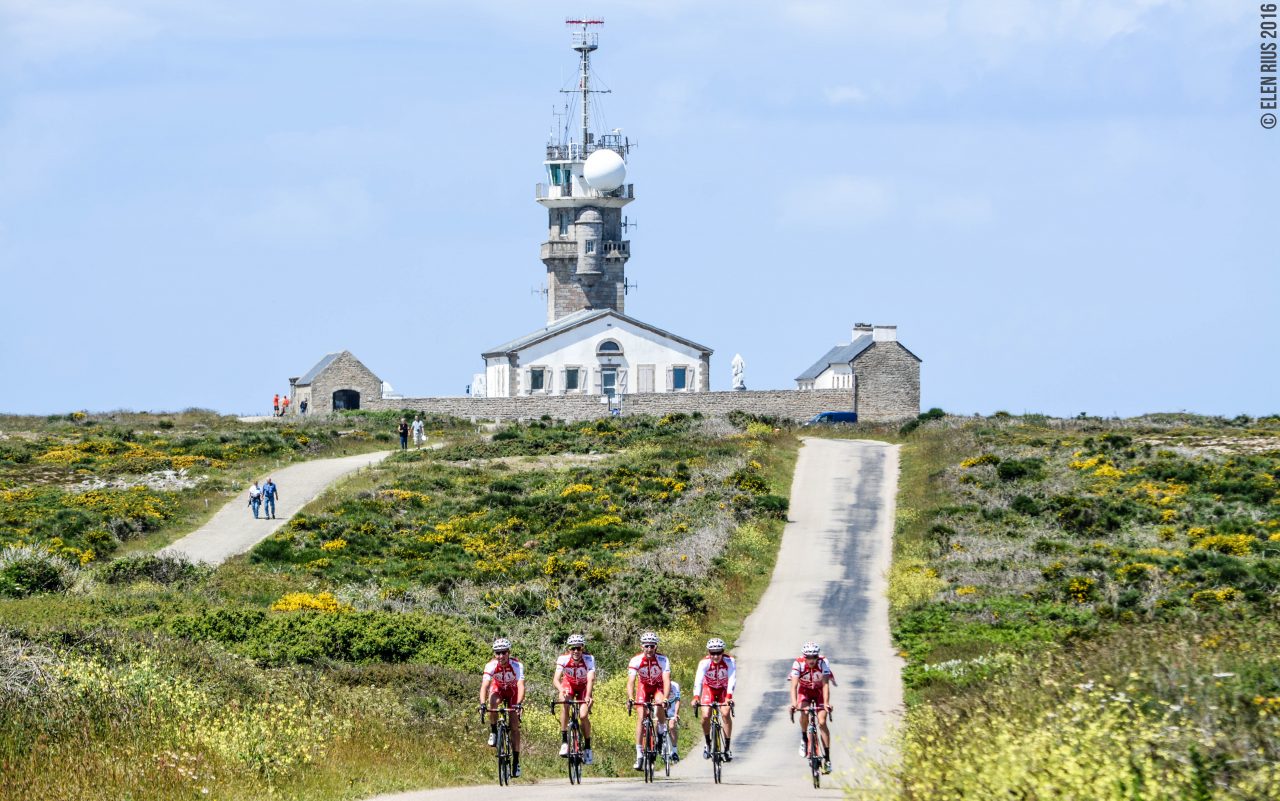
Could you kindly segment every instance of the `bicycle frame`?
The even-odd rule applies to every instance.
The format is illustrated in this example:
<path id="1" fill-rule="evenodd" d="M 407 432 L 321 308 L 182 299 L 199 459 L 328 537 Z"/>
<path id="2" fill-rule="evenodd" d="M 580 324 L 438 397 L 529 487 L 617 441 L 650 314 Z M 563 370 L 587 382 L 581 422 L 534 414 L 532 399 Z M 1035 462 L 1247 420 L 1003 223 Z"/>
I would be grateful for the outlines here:
<path id="1" fill-rule="evenodd" d="M 808 705 L 798 708 L 802 712 L 806 714 L 808 719 L 806 729 L 806 758 L 810 766 L 814 788 L 819 788 L 824 758 L 819 752 L 820 736 L 818 725 L 818 712 L 827 711 L 829 720 L 832 713 L 829 706 L 810 701 Z M 792 721 L 797 710 L 796 707 L 791 707 L 791 713 Z"/>
<path id="2" fill-rule="evenodd" d="M 645 782 L 650 783 L 654 781 L 654 767 L 657 755 L 658 724 L 656 710 L 658 705 L 653 702 L 636 702 L 628 699 L 628 716 L 634 707 L 644 706 L 645 710 L 641 724 L 642 726 L 641 743 L 643 758 L 643 770 Z"/>
<path id="3" fill-rule="evenodd" d="M 723 729 L 721 717 L 721 709 L 723 705 L 719 702 L 713 702 L 707 706 L 710 710 L 709 718 L 710 722 L 711 754 L 714 780 L 717 784 L 721 783 L 722 770 L 725 754 Z M 696 715 L 701 704 L 696 698 L 692 704 Z M 727 701 L 731 714 L 734 710 L 734 701 Z"/>
<path id="4" fill-rule="evenodd" d="M 486 705 L 479 705 L 480 717 L 483 725 L 487 721 L 490 714 L 497 714 L 495 748 L 498 770 L 498 781 L 501 787 L 507 785 L 510 779 L 513 765 L 512 758 L 512 750 L 509 733 L 510 729 L 510 713 L 522 710 L 522 705 L 518 704 L 511 707 L 504 706 L 492 708 Z"/>
<path id="5" fill-rule="evenodd" d="M 570 784 L 581 784 L 581 770 L 584 760 L 579 709 L 585 702 L 574 699 L 562 701 L 553 701 L 550 706 L 551 714 L 556 715 L 556 706 L 565 706 L 569 709 L 568 722 L 568 738 L 569 752 L 567 756 L 567 766 Z"/>

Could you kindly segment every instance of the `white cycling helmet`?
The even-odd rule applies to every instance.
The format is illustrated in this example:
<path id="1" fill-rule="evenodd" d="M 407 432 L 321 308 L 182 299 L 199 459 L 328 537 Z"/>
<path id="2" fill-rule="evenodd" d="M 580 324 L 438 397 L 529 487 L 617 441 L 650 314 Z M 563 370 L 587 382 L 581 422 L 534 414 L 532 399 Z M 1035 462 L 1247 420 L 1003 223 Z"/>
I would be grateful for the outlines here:
<path id="1" fill-rule="evenodd" d="M 495 653 L 499 652 L 510 651 L 511 647 L 511 643 L 509 639 L 505 638 L 497 638 L 492 645 L 492 649 Z"/>
<path id="2" fill-rule="evenodd" d="M 706 648 L 709 653 L 719 653 L 724 651 L 726 646 L 724 640 L 717 637 L 715 638 L 711 638 L 706 644 Z"/>
<path id="3" fill-rule="evenodd" d="M 566 646 L 570 648 L 577 647 L 585 647 L 585 637 L 581 634 L 571 634 L 566 641 Z"/>
<path id="4" fill-rule="evenodd" d="M 814 656 L 819 656 L 821 649 L 819 644 L 812 641 L 804 643 L 802 647 L 802 654 L 807 657 Z"/>
<path id="5" fill-rule="evenodd" d="M 649 645 L 651 644 L 656 646 L 659 642 L 659 638 L 657 634 L 651 631 L 642 633 L 640 639 L 641 645 Z"/>

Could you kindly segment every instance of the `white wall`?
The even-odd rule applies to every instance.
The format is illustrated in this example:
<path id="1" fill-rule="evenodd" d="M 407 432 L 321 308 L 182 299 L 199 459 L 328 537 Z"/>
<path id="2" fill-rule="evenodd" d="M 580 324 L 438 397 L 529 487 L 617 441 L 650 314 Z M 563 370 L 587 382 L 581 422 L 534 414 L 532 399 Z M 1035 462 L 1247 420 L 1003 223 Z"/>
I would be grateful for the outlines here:
<path id="1" fill-rule="evenodd" d="M 814 380 L 812 388 L 817 389 L 854 389 L 855 377 L 850 364 L 831 365 Z"/>
<path id="2" fill-rule="evenodd" d="M 654 369 L 654 392 L 668 392 L 668 369 L 674 366 L 686 368 L 686 391 L 694 393 L 701 384 L 700 351 L 610 316 L 606 316 L 529 347 L 519 353 L 519 376 L 517 394 L 529 395 L 529 368 L 544 368 L 547 388 L 534 394 L 564 395 L 564 370 L 569 367 L 580 367 L 578 394 L 601 394 L 599 370 L 607 363 L 606 357 L 598 355 L 599 343 L 612 339 L 622 347 L 622 353 L 612 357 L 612 365 L 618 369 L 620 394 L 633 394 L 639 391 L 640 365 L 652 365 Z M 508 397 L 507 362 L 505 358 L 488 359 L 486 370 L 488 397 Z"/>

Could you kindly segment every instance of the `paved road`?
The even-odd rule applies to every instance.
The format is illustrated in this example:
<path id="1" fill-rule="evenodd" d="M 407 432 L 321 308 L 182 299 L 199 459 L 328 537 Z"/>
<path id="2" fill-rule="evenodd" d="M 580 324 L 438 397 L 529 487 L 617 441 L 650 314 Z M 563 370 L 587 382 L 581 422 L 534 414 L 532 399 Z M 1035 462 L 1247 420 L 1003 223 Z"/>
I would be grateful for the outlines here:
<path id="1" fill-rule="evenodd" d="M 194 561 L 216 565 L 233 556 L 247 551 L 286 523 L 290 517 L 337 479 L 360 468 L 379 462 L 394 451 L 385 451 L 338 458 L 302 462 L 269 473 L 279 487 L 282 500 L 277 502 L 276 519 L 255 519 L 247 503 L 248 485 L 210 519 L 205 525 L 161 550 L 160 555 L 181 554 Z M 258 480 L 265 482 L 266 474 Z"/>
<path id="2" fill-rule="evenodd" d="M 736 801 L 838 797 L 838 782 L 859 783 L 856 749 L 866 754 L 879 753 L 886 726 L 896 719 L 901 707 L 900 663 L 890 642 L 885 582 L 890 556 L 898 466 L 897 448 L 883 443 L 809 438 L 801 449 L 791 492 L 791 510 L 772 580 L 757 610 L 747 619 L 742 637 L 734 649 L 738 659 L 739 681 L 736 693 L 739 715 L 733 743 L 736 759 L 724 769 L 724 785 L 713 785 L 709 766 L 693 752 L 668 778 L 646 787 L 637 786 L 638 780 L 588 781 L 590 798 L 651 797 L 677 799 L 732 798 Z M 823 643 L 839 684 L 831 693 L 836 712 L 832 725 L 833 757 L 837 770 L 820 791 L 813 790 L 807 766 L 797 753 L 800 732 L 788 721 L 786 671 L 807 638 Z M 465 801 L 492 798 L 499 789 L 492 785 L 383 795 L 371 801 Z M 562 780 L 537 784 L 516 780 L 520 799 L 557 798 L 572 792 Z"/>

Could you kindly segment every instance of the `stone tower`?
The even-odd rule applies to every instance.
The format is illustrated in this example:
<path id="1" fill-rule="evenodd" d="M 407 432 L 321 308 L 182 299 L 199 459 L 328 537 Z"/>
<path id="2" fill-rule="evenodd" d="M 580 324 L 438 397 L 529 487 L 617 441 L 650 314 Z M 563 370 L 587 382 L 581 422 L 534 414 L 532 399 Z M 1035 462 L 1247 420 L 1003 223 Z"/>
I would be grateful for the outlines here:
<path id="1" fill-rule="evenodd" d="M 567 20 L 568 24 L 582 27 L 573 37 L 573 49 L 579 53 L 580 65 L 577 88 L 564 90 L 572 99 L 577 113 L 565 113 L 565 123 L 547 144 L 545 166 L 548 183 L 537 185 L 537 201 L 548 211 L 548 240 L 541 245 L 541 258 L 547 269 L 547 324 L 583 309 L 612 309 L 624 314 L 626 287 L 625 266 L 629 256 L 629 242 L 623 239 L 622 208 L 634 199 L 633 185 L 625 183 L 625 159 L 631 146 L 618 128 L 606 133 L 591 130 L 590 108 L 592 95 L 603 91 L 591 88 L 590 54 L 598 48 L 597 35 L 591 28 L 602 20 Z"/>

